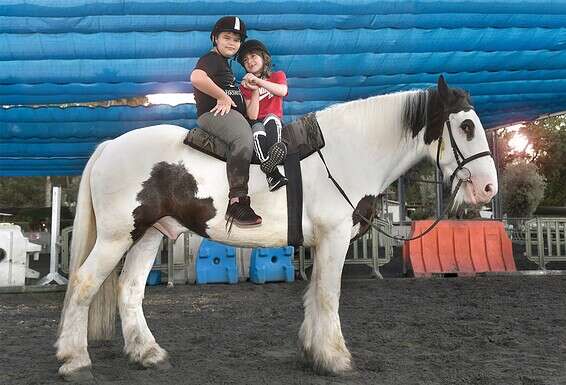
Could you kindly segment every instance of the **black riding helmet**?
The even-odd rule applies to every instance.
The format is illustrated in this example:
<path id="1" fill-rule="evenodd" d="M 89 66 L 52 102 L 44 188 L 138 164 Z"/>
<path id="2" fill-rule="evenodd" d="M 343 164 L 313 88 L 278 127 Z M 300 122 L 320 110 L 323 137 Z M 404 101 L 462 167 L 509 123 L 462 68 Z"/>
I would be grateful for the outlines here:
<path id="1" fill-rule="evenodd" d="M 223 32 L 231 32 L 239 34 L 241 37 L 241 43 L 247 38 L 246 30 L 246 26 L 244 22 L 240 18 L 236 16 L 226 16 L 219 19 L 215 24 L 211 33 L 210 38 L 215 46 L 214 37 Z"/>
<path id="2" fill-rule="evenodd" d="M 267 56 L 271 56 L 267 48 L 262 42 L 258 40 L 253 39 L 247 41 L 242 44 L 237 54 L 237 60 L 240 65 L 244 66 L 243 62 L 245 55 L 246 55 L 252 52 L 263 51 Z"/>

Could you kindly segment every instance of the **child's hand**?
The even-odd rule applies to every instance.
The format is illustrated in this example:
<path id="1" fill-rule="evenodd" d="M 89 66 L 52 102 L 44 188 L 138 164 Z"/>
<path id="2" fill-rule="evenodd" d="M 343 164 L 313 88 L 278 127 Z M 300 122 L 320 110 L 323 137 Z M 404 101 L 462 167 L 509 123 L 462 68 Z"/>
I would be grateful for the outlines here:
<path id="1" fill-rule="evenodd" d="M 237 107 L 235 103 L 228 95 L 224 95 L 221 99 L 217 99 L 217 103 L 215 107 L 212 108 L 210 112 L 213 112 L 216 117 L 219 113 L 222 117 L 223 116 L 229 112 L 232 106 Z"/>
<path id="2" fill-rule="evenodd" d="M 243 86 L 253 91 L 258 90 L 259 88 L 259 86 L 254 84 L 252 84 L 245 80 L 244 79 L 241 83 Z"/>
<path id="3" fill-rule="evenodd" d="M 246 83 L 257 87 L 259 86 L 258 83 L 259 78 L 255 76 L 255 75 L 251 73 L 247 73 L 244 77 L 243 79 Z"/>

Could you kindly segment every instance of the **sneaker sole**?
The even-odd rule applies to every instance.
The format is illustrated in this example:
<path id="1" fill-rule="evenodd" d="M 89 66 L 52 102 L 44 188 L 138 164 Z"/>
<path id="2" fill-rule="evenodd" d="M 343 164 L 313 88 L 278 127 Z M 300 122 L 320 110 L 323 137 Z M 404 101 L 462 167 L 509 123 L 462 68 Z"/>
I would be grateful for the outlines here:
<path id="1" fill-rule="evenodd" d="M 260 165 L 261 170 L 266 174 L 270 174 L 280 162 L 284 160 L 287 154 L 287 148 L 285 144 L 281 142 L 278 142 L 271 147 L 268 153 L 268 158 L 265 162 Z"/>
<path id="2" fill-rule="evenodd" d="M 269 191 L 272 192 L 273 192 L 287 185 L 288 184 L 288 180 L 284 180 L 286 181 L 279 183 L 274 186 L 269 188 Z"/>
<path id="3" fill-rule="evenodd" d="M 233 221 L 233 225 L 239 228 L 245 229 L 248 228 L 252 228 L 261 226 L 262 222 L 261 220 L 259 223 L 247 224 L 241 223 L 235 220 Z M 226 216 L 225 215 L 225 220 L 228 221 L 231 219 L 230 217 Z"/>

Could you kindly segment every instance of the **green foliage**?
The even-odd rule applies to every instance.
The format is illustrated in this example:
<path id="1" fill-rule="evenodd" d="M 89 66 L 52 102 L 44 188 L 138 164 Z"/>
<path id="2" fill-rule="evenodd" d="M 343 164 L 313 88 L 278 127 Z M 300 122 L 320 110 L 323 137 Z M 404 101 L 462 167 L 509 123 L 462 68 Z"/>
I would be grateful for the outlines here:
<path id="1" fill-rule="evenodd" d="M 44 177 L 0 177 L 0 208 L 33 208 L 51 206 L 46 202 L 50 202 L 50 193 L 52 185 L 62 187 L 62 206 L 71 207 L 75 206 L 80 177 L 51 177 L 49 181 Z M 49 196 L 46 200 L 46 191 L 49 191 Z"/>
<path id="2" fill-rule="evenodd" d="M 43 207 L 45 200 L 45 177 L 2 177 L 0 180 L 0 208 L 17 207 L 25 208 L 32 207 Z"/>
<path id="3" fill-rule="evenodd" d="M 534 149 L 534 153 L 510 153 L 507 147 L 503 153 L 507 154 L 504 159 L 504 167 L 519 160 L 533 162 L 537 167 L 541 175 L 545 178 L 547 185 L 544 197 L 541 204 L 547 206 L 566 206 L 566 167 L 566 115 L 560 115 L 527 123 L 520 132 L 528 138 Z M 509 133 L 502 133 L 503 139 L 508 139 Z M 500 143 L 506 143 L 506 140 L 501 140 Z"/>
<path id="4" fill-rule="evenodd" d="M 436 184 L 425 181 L 435 182 L 435 173 L 436 165 L 429 161 L 424 161 L 419 163 L 409 170 L 406 175 L 406 199 L 407 205 L 417 207 L 410 215 L 411 219 L 425 219 L 435 217 L 436 209 Z"/>
<path id="5" fill-rule="evenodd" d="M 551 206 L 566 206 L 566 163 L 566 115 L 561 115 L 530 123 L 524 128 L 524 132 L 532 143 L 535 150 L 533 161 L 547 181 L 547 187 L 542 205 Z"/>
<path id="6" fill-rule="evenodd" d="M 538 206 L 544 196 L 545 184 L 544 178 L 538 173 L 537 168 L 534 164 L 523 161 L 519 161 L 506 167 L 501 184 L 501 192 L 503 195 L 503 208 L 505 213 L 510 217 L 514 217 L 518 218 L 525 217 L 530 217 Z"/>

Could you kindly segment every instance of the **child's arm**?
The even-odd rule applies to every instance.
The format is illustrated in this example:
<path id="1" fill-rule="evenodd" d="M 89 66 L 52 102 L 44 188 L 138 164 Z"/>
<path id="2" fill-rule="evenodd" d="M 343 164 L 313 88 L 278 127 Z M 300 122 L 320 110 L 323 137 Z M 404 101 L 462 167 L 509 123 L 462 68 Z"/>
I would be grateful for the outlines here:
<path id="1" fill-rule="evenodd" d="M 259 112 L 259 92 L 257 86 L 254 90 L 254 88 L 250 88 L 252 92 L 251 91 L 251 95 L 250 99 L 244 99 L 246 104 L 246 110 L 248 118 L 248 119 L 252 120 L 256 120 L 258 116 Z"/>
<path id="2" fill-rule="evenodd" d="M 209 112 L 214 112 L 214 115 L 220 114 L 222 116 L 229 112 L 232 106 L 236 108 L 236 105 L 232 99 L 219 87 L 212 81 L 205 71 L 198 69 L 196 69 L 191 72 L 190 80 L 193 86 L 202 92 L 216 99 L 217 99 L 217 105 Z"/>
<path id="3" fill-rule="evenodd" d="M 264 88 L 272 94 L 276 96 L 285 97 L 288 92 L 288 88 L 286 84 L 281 84 L 272 82 L 259 78 L 252 74 L 249 73 L 244 76 L 244 78 L 248 83 L 256 85 Z"/>

